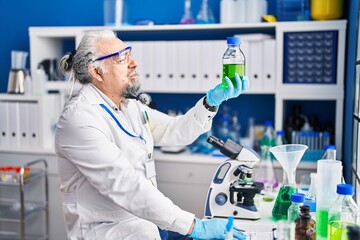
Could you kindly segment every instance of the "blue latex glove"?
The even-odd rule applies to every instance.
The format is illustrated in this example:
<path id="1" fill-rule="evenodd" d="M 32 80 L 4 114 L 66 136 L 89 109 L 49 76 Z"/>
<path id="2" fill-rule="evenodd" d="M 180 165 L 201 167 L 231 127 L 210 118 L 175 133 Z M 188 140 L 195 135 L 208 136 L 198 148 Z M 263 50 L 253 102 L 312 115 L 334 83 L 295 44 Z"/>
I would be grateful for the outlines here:
<path id="1" fill-rule="evenodd" d="M 219 106 L 222 102 L 232 98 L 236 98 L 237 97 L 248 89 L 250 85 L 250 83 L 247 77 L 243 75 L 242 80 L 236 72 L 235 75 L 236 86 L 235 89 L 230 79 L 226 76 L 224 79 L 229 87 L 223 87 L 222 83 L 218 85 L 213 89 L 209 90 L 207 93 L 207 102 L 212 106 Z"/>
<path id="2" fill-rule="evenodd" d="M 204 239 L 202 240 L 209 239 L 225 239 L 226 237 L 226 226 L 227 222 L 226 221 L 217 219 L 205 220 L 202 221 L 198 219 L 195 219 L 195 224 L 194 228 L 192 232 L 188 237 L 190 238 L 197 239 Z M 238 240 L 246 240 L 246 234 L 235 228 L 233 228 L 233 239 Z"/>

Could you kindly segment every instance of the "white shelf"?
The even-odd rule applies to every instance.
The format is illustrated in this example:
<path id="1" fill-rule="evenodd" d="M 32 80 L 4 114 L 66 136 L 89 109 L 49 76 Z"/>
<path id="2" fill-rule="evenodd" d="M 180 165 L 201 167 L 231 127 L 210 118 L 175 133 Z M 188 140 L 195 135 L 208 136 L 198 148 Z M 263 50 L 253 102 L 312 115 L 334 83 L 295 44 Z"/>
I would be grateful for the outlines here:
<path id="1" fill-rule="evenodd" d="M 145 33 L 145 37 L 151 34 L 156 36 L 151 39 L 165 42 L 166 37 L 175 34 L 181 38 L 182 34 L 186 35 L 187 40 L 205 41 L 200 43 L 202 44 L 211 40 L 223 39 L 223 34 L 231 34 L 235 35 L 253 33 L 266 33 L 275 36 L 276 49 L 275 70 L 275 83 L 256 87 L 252 86 L 245 94 L 274 94 L 275 98 L 275 129 L 283 129 L 284 113 L 284 105 L 287 100 L 322 101 L 336 101 L 336 105 L 335 109 L 328 109 L 334 112 L 335 120 L 335 142 L 340 157 L 341 157 L 343 133 L 342 134 L 343 116 L 344 85 L 345 44 L 347 20 L 336 20 L 332 21 L 306 21 L 263 23 L 229 24 L 181 25 L 126 26 L 113 27 L 103 26 L 61 27 L 29 27 L 31 60 L 31 71 L 35 70 L 39 62 L 46 58 L 60 58 L 64 53 L 62 49 L 63 40 L 72 38 L 77 46 L 82 37 L 87 31 L 94 30 L 109 29 L 121 33 L 131 33 L 130 35 Z M 283 83 L 283 62 L 284 34 L 290 32 L 311 32 L 313 31 L 337 31 L 337 56 L 336 83 L 327 85 L 323 84 L 291 84 Z M 201 94 L 205 93 L 208 88 L 207 84 L 200 87 L 168 87 L 172 84 L 158 84 L 159 87 L 150 86 L 147 90 L 145 83 L 150 79 L 143 79 L 144 86 L 144 90 L 153 93 L 192 93 Z M 60 82 L 51 81 L 47 83 L 47 89 L 52 90 L 59 90 L 64 97 L 67 94 L 69 87 L 68 81 Z M 140 41 L 135 36 L 133 42 Z M 209 39 L 203 39 L 208 33 Z M 156 81 L 151 75 L 151 80 Z M 143 66 L 146 62 L 139 65 Z M 202 55 L 204 57 L 210 57 Z"/>

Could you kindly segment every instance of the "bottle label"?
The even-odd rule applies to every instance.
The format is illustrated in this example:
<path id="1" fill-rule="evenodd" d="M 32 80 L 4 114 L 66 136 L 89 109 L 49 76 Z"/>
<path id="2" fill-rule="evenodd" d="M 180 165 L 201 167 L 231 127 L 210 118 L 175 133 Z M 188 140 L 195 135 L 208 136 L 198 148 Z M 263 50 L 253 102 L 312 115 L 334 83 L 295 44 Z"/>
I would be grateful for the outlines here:
<path id="1" fill-rule="evenodd" d="M 226 75 L 229 79 L 230 79 L 234 86 L 235 87 L 236 87 L 235 74 L 236 73 L 238 73 L 240 77 L 244 76 L 245 74 L 245 64 L 223 64 L 222 85 L 227 88 L 228 87 L 226 82 L 224 79 Z"/>

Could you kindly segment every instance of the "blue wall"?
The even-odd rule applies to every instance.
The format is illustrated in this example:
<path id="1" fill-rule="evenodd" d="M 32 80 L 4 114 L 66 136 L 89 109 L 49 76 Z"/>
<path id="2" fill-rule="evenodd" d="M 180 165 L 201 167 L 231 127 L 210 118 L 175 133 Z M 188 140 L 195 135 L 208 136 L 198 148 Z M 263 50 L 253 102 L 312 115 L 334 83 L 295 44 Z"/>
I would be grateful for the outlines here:
<path id="1" fill-rule="evenodd" d="M 0 0 L 0 14 L 1 18 L 0 25 L 1 29 L 0 60 L 1 67 L 0 76 L 0 93 L 6 92 L 7 86 L 8 73 L 11 67 L 11 50 L 16 50 L 29 51 L 29 39 L 28 28 L 31 26 L 96 26 L 103 25 L 103 0 L 63 0 L 59 1 L 49 0 Z M 160 0 L 154 0 L 150 1 L 146 0 L 124 0 L 125 9 L 124 16 L 129 23 L 142 19 L 152 19 L 158 24 L 173 24 L 179 22 L 183 13 L 184 4 L 184 0 L 172 0 L 168 1 Z M 219 22 L 219 0 L 209 0 L 209 4 L 213 10 L 215 20 Z M 192 0 L 192 9 L 195 16 L 198 11 L 200 6 L 201 0 Z M 29 59 L 27 63 L 27 68 L 29 68 Z"/>

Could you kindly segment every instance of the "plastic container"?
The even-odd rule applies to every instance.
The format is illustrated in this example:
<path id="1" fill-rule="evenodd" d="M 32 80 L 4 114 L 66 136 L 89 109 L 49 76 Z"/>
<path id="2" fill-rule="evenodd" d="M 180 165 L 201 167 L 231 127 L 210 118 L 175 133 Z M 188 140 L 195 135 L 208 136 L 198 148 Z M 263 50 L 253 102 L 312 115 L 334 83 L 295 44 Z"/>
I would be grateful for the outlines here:
<path id="1" fill-rule="evenodd" d="M 278 0 L 277 3 L 277 20 L 280 21 L 300 21 L 309 20 L 310 18 L 310 0 Z"/>
<path id="2" fill-rule="evenodd" d="M 120 26 L 122 23 L 123 4 L 123 0 L 104 0 L 103 4 L 104 8 L 104 25 L 107 26 Z"/>
<path id="3" fill-rule="evenodd" d="M 328 160 L 318 160 L 317 165 L 317 176 L 316 178 L 317 182 L 316 191 L 316 220 L 317 224 L 316 233 L 317 237 L 322 238 L 328 238 L 328 213 L 331 206 L 337 197 L 336 188 L 337 190 L 337 185 L 341 183 L 342 169 L 342 165 L 340 161 Z"/>
<path id="4" fill-rule="evenodd" d="M 227 39 L 227 43 L 228 47 L 223 56 L 222 61 L 222 70 L 223 68 L 222 75 L 222 85 L 227 88 L 227 84 L 224 79 L 226 75 L 230 80 L 231 80 L 234 86 L 236 86 L 235 77 L 235 73 L 238 73 L 240 77 L 244 76 L 245 74 L 245 57 L 241 49 L 240 48 L 240 38 L 238 37 L 228 37 Z"/>
<path id="5" fill-rule="evenodd" d="M 312 19 L 317 20 L 325 20 L 338 19 L 342 17 L 343 13 L 343 8 L 344 4 L 343 0 L 312 0 L 311 3 L 311 15 Z"/>
<path id="6" fill-rule="evenodd" d="M 303 204 L 305 200 L 305 195 L 301 193 L 292 193 L 291 198 L 291 202 L 292 202 L 288 210 L 288 216 L 287 214 L 288 221 L 293 222 L 299 217 L 300 213 L 300 208 Z"/>
<path id="7" fill-rule="evenodd" d="M 354 187 L 350 184 L 337 184 L 337 190 L 338 196 L 337 198 L 329 210 L 329 215 L 328 219 L 329 223 L 329 230 L 328 237 L 332 240 L 336 240 L 347 239 L 347 232 L 346 230 L 347 226 L 352 226 L 360 224 L 360 210 L 359 208 L 352 198 L 354 191 Z"/>

